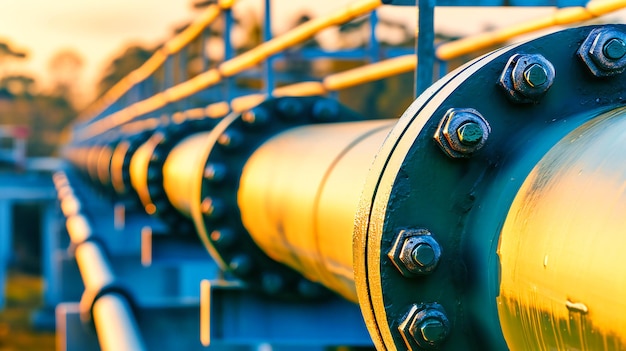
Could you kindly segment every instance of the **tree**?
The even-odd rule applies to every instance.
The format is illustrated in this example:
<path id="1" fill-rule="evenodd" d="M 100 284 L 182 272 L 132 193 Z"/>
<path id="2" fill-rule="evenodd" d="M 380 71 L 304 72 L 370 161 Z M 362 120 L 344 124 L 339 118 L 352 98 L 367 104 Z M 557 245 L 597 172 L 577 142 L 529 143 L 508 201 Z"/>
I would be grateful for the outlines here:
<path id="1" fill-rule="evenodd" d="M 48 64 L 48 68 L 51 82 L 52 95 L 62 97 L 74 103 L 76 103 L 77 86 L 83 65 L 83 60 L 81 56 L 73 50 L 69 49 L 63 49 L 55 54 L 50 60 Z"/>
<path id="2" fill-rule="evenodd" d="M 138 45 L 133 45 L 126 48 L 122 54 L 112 60 L 104 72 L 98 86 L 97 96 L 101 96 L 103 94 L 123 78 L 141 65 L 150 58 L 155 50 L 151 50 Z"/>
<path id="3" fill-rule="evenodd" d="M 26 52 L 14 49 L 10 43 L 6 42 L 0 41 L 0 77 L 4 76 L 8 70 L 8 67 L 11 62 L 16 60 L 25 59 L 27 56 Z"/>

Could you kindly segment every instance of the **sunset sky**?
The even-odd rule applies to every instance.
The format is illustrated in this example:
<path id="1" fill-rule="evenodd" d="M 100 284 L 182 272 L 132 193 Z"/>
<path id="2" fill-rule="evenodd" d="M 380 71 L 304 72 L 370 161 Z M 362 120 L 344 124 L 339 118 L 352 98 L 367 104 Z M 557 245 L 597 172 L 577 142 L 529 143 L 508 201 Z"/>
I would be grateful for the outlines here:
<path id="1" fill-rule="evenodd" d="M 172 30 L 194 17 L 197 13 L 186 0 L 3 0 L 0 15 L 0 39 L 7 40 L 17 48 L 28 50 L 29 58 L 18 69 L 40 78 L 45 75 L 47 64 L 54 53 L 62 49 L 72 49 L 80 54 L 84 59 L 83 84 L 93 84 L 107 63 L 129 43 L 139 43 L 152 46 L 171 36 Z M 493 10 L 477 9 L 470 13 L 465 10 L 453 9 L 438 10 L 437 26 L 457 34 L 480 31 L 487 26 L 502 26 L 514 20 L 519 21 L 552 11 L 552 9 L 516 9 L 514 15 L 494 15 Z M 274 0 L 272 7 L 274 18 L 274 30 L 279 33 L 291 21 L 289 17 L 301 10 L 307 9 L 314 15 L 323 15 L 354 0 Z M 381 15 L 409 23 L 416 22 L 416 11 L 410 8 L 386 7 L 381 10 Z M 239 0 L 235 10 L 246 15 L 260 13 L 262 0 Z"/>

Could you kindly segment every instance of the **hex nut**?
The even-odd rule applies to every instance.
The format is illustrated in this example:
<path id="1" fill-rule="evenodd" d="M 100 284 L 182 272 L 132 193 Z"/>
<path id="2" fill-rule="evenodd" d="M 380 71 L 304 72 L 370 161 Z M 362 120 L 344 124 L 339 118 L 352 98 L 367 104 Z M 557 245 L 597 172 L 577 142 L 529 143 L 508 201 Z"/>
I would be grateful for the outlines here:
<path id="1" fill-rule="evenodd" d="M 509 59 L 499 79 L 499 84 L 507 94 L 507 96 L 513 103 L 537 103 L 540 98 L 544 96 L 553 84 L 555 77 L 555 70 L 553 65 L 543 56 L 539 54 L 514 54 Z"/>
<path id="2" fill-rule="evenodd" d="M 451 158 L 467 158 L 471 156 L 485 145 L 491 131 L 491 127 L 487 121 L 477 110 L 470 108 L 451 108 L 444 114 L 433 137 L 442 150 Z"/>
<path id="3" fill-rule="evenodd" d="M 431 303 L 429 304 L 414 304 L 398 327 L 399 332 L 404 340 L 408 350 L 436 350 L 440 348 L 449 336 L 450 332 L 450 323 L 442 306 L 437 303 Z"/>
<path id="4" fill-rule="evenodd" d="M 411 230 L 402 230 L 398 235 L 392 247 L 388 253 L 389 258 L 403 276 L 408 277 L 430 274 L 436 269 L 441 256 L 441 247 L 433 237 L 429 231 L 425 229 L 413 229 Z"/>
<path id="5" fill-rule="evenodd" d="M 258 107 L 255 108 L 242 113 L 241 118 L 242 121 L 251 126 L 260 126 L 267 125 L 270 120 L 270 114 L 265 109 Z"/>
<path id="6" fill-rule="evenodd" d="M 626 34 L 613 28 L 597 28 L 590 32 L 579 48 L 577 54 L 592 74 L 597 77 L 608 77 L 617 75 L 623 73 L 626 69 Z"/>

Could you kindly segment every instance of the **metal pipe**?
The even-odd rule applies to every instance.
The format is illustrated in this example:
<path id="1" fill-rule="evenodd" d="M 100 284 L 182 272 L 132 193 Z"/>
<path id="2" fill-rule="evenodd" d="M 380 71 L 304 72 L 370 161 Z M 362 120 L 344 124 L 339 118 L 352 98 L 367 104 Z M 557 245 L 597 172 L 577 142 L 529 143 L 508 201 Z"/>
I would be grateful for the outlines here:
<path id="1" fill-rule="evenodd" d="M 626 315 L 618 311 L 626 311 L 626 277 L 623 273 L 626 266 L 626 257 L 623 252 L 626 247 L 626 221 L 623 216 L 626 205 L 626 136 L 623 132 L 626 127 L 626 109 L 608 112 L 576 129 L 554 146 L 532 170 L 519 191 L 509 211 L 501 234 L 498 251 L 501 270 L 500 292 L 497 300 L 498 312 L 505 338 L 511 350 L 574 350 L 626 350 Z"/>
<path id="2" fill-rule="evenodd" d="M 100 346 L 103 351 L 145 351 L 146 349 L 131 309 L 126 297 L 115 292 L 105 292 L 98 296 L 104 288 L 113 285 L 115 278 L 111 265 L 100 245 L 95 241 L 88 240 L 93 234 L 91 225 L 85 216 L 80 213 L 76 213 L 68 216 L 66 224 L 71 243 L 76 246 L 74 252 L 79 271 L 86 290 L 93 293 L 95 298 L 91 307 L 91 311 Z M 71 197 L 79 206 L 80 202 L 72 195 L 67 195 L 64 200 Z M 54 177 L 58 179 L 64 178 L 67 182 L 67 177 L 62 173 Z M 59 184 L 56 189 L 61 190 L 64 185 L 69 186 L 69 184 Z"/>
<path id="3" fill-rule="evenodd" d="M 322 283 L 351 301 L 357 301 L 352 268 L 352 235 L 355 216 L 366 175 L 376 153 L 395 121 L 386 120 L 326 125 L 314 125 L 291 129 L 270 139 L 257 149 L 245 165 L 240 183 L 238 202 L 243 224 L 255 241 L 270 257 L 295 269 L 311 280 Z"/>
<path id="4" fill-rule="evenodd" d="M 204 164 L 203 153 L 198 151 L 204 150 L 209 146 L 210 140 L 208 136 L 210 132 L 193 134 L 179 142 L 171 151 L 168 155 L 163 166 L 163 187 L 169 201 L 180 213 L 187 217 L 191 217 L 190 213 L 191 209 L 190 194 L 193 194 L 193 189 L 194 183 L 190 181 L 191 177 L 198 176 L 198 165 Z"/>
<path id="5" fill-rule="evenodd" d="M 128 303 L 124 297 L 116 293 L 110 293 L 101 297 L 94 303 L 93 310 L 94 323 L 97 331 L 101 349 L 104 351 L 142 351 L 147 349 L 142 340 L 140 334 L 136 321 L 132 318 L 131 309 Z"/>
<path id="6" fill-rule="evenodd" d="M 96 242 L 88 241 L 77 245 L 75 252 L 76 262 L 77 262 L 81 276 L 85 286 L 85 290 L 92 291 L 98 291 L 103 287 L 108 285 L 114 281 L 114 274 L 111 269 L 108 260 L 99 246 Z"/>

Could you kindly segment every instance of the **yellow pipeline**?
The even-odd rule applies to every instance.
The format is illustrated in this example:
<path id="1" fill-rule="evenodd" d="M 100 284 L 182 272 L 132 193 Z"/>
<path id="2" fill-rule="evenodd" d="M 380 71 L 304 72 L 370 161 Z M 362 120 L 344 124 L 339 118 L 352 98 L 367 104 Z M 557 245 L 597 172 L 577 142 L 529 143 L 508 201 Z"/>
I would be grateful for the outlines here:
<path id="1" fill-rule="evenodd" d="M 626 221 L 624 215 L 626 207 L 626 165 L 624 158 L 626 150 L 626 111 L 622 108 L 597 117 L 572 132 L 553 147 L 535 167 L 519 191 L 509 211 L 501 233 L 498 249 L 500 261 L 500 288 L 498 299 L 498 310 L 503 332 L 510 350 L 626 350 L 626 299 L 626 277 L 623 273 L 626 262 L 624 251 L 626 247 Z"/>
<path id="2" fill-rule="evenodd" d="M 591 2 L 585 7 L 576 7 L 560 9 L 548 16 L 536 19 L 504 28 L 486 32 L 473 36 L 443 44 L 437 48 L 436 53 L 437 58 L 441 60 L 449 60 L 490 46 L 502 44 L 513 37 L 554 26 L 574 23 L 589 20 L 594 18 L 626 7 L 626 0 L 600 0 Z"/>
<path id="3" fill-rule="evenodd" d="M 82 136 L 87 138 L 105 130 L 132 120 L 136 116 L 147 113 L 164 106 L 168 102 L 177 101 L 205 88 L 215 85 L 220 82 L 223 77 L 229 77 L 245 70 L 291 46 L 307 40 L 321 30 L 331 26 L 341 24 L 368 13 L 382 5 L 381 0 L 363 0 L 350 5 L 328 16 L 309 21 L 278 37 L 264 43 L 252 49 L 245 53 L 223 63 L 216 69 L 209 70 L 185 82 L 168 89 L 145 100 L 140 101 L 89 126 Z"/>

